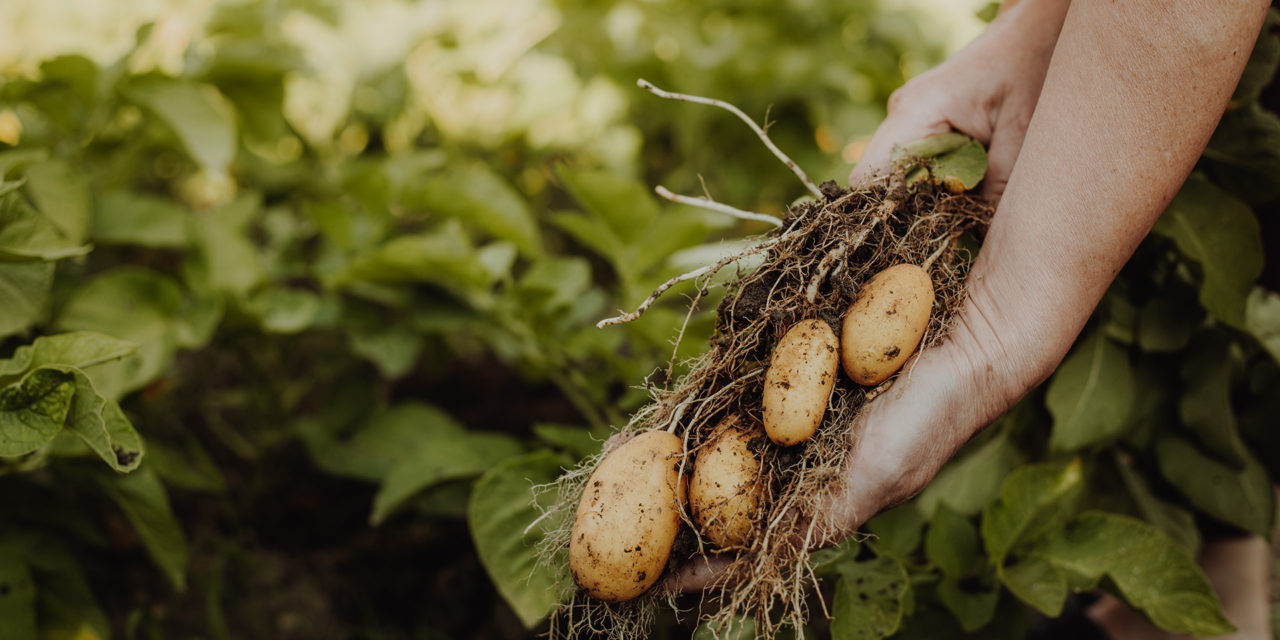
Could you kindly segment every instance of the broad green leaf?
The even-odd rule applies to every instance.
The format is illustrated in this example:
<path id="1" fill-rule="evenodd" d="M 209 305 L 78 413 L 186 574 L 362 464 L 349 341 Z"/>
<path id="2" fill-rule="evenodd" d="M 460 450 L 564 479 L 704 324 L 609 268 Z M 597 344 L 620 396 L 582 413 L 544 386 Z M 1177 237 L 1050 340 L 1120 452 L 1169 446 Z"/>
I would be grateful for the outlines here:
<path id="1" fill-rule="evenodd" d="M 190 156 L 206 169 L 215 172 L 223 172 L 229 168 L 236 152 L 236 128 L 233 113 L 226 107 L 225 100 L 214 87 L 179 79 L 151 76 L 130 82 L 125 92 L 131 99 L 152 111 L 174 132 Z"/>
<path id="2" fill-rule="evenodd" d="M 428 442 L 399 462 L 390 470 L 376 494 L 370 520 L 375 526 L 382 522 L 416 493 L 443 481 L 478 475 L 498 462 L 521 452 L 522 448 L 514 438 L 505 434 L 474 431 L 467 431 L 464 437 L 450 437 Z"/>
<path id="3" fill-rule="evenodd" d="M 1262 271 L 1262 250 L 1257 221 L 1249 207 L 1227 192 L 1213 185 L 1202 174 L 1192 174 L 1153 227 L 1153 232 L 1171 238 L 1184 255 L 1199 264 L 1204 277 L 1200 287 L 1200 300 L 1207 310 L 1222 322 L 1238 328 L 1243 326 L 1246 300 L 1254 281 Z"/>
<path id="4" fill-rule="evenodd" d="M 108 398 L 117 398 L 152 381 L 170 365 L 175 354 L 185 305 L 182 290 L 171 278 L 150 270 L 133 267 L 121 267 L 100 274 L 73 292 L 54 325 L 61 330 L 73 331 L 80 330 L 100 332 L 139 345 L 136 354 L 122 360 L 93 367 L 88 373 L 99 393 Z"/>
<path id="5" fill-rule="evenodd" d="M 75 383 L 72 374 L 47 368 L 41 368 L 28 373 L 18 382 L 0 389 L 0 456 L 5 457 L 21 456 L 36 450 L 48 443 L 60 432 L 68 415 L 75 392 Z"/>
<path id="6" fill-rule="evenodd" d="M 1151 525 L 1129 517 L 1111 513 L 1092 511 L 1081 514 L 1038 546 L 1037 553 L 1068 571 L 1091 577 L 1108 576 L 1127 603 L 1144 614 L 1159 628 L 1176 633 L 1189 633 L 1199 636 L 1215 636 L 1231 632 L 1233 628 L 1223 614 L 1216 595 L 1188 550 Z"/>
<path id="7" fill-rule="evenodd" d="M 24 549 L 19 545 L 7 542 L 0 544 L 0 640 L 37 640 L 37 588 L 25 557 Z"/>
<path id="8" fill-rule="evenodd" d="M 105 462 L 115 471 L 125 473 L 135 470 L 142 461 L 144 450 L 142 441 L 132 424 L 115 401 L 104 398 L 97 393 L 87 375 L 76 369 L 67 369 L 75 378 L 75 396 L 65 429 L 76 434 Z"/>
<path id="9" fill-rule="evenodd" d="M 1066 578 L 1062 570 L 1038 556 L 1032 555 L 1020 559 L 1012 564 L 1002 567 L 998 571 L 1002 582 L 1016 597 L 1050 617 L 1060 616 L 1068 591 Z"/>
<path id="10" fill-rule="evenodd" d="M 0 257 L 16 260 L 54 260 L 83 255 L 89 252 L 90 248 L 67 238 L 50 219 L 34 209 L 17 193 L 10 193 L 0 197 Z"/>
<path id="11" fill-rule="evenodd" d="M 51 159 L 28 166 L 23 173 L 27 181 L 25 187 L 39 211 L 55 225 L 68 242 L 74 245 L 83 244 L 87 239 L 92 216 L 91 194 L 83 173 L 62 159 Z"/>
<path id="12" fill-rule="evenodd" d="M 637 242 L 633 243 L 627 256 L 637 273 L 645 273 L 665 262 L 679 250 L 694 246 L 703 241 L 708 229 L 703 217 L 695 213 L 667 210 L 664 214 L 655 220 Z"/>
<path id="13" fill-rule="evenodd" d="M 0 338 L 26 330 L 39 319 L 46 303 L 53 279 L 55 264 L 47 262 L 8 262 L 0 261 Z"/>
<path id="14" fill-rule="evenodd" d="M 1268 291 L 1258 287 L 1251 293 L 1248 303 L 1246 318 L 1246 326 L 1248 330 L 1263 346 L 1271 355 L 1276 362 L 1280 363 L 1280 294 Z M 3 264 L 0 264 L 0 278 L 3 277 Z M 4 299 L 0 293 L 0 300 Z"/>
<path id="15" fill-rule="evenodd" d="M 1274 519 L 1275 498 L 1270 479 L 1264 467 L 1250 455 L 1246 455 L 1244 470 L 1237 470 L 1206 455 L 1185 439 L 1175 436 L 1165 436 L 1156 442 L 1156 453 L 1161 474 L 1183 494 L 1197 509 L 1218 519 L 1263 536 L 1268 535 Z"/>
<path id="16" fill-rule="evenodd" d="M 999 499 L 984 510 L 981 526 L 981 533 L 987 553 L 995 565 L 1000 566 L 1008 554 L 1019 542 L 1030 539 L 1061 522 L 1069 515 L 1073 500 L 1082 487 L 1082 473 L 1079 460 L 1067 464 L 1051 463 L 1035 463 L 1018 468 L 1005 479 Z"/>
<path id="17" fill-rule="evenodd" d="M 1258 38 L 1231 100 L 1232 105 L 1239 105 L 1256 101 L 1264 88 L 1274 78 L 1280 59 L 1280 37 L 1275 32 L 1276 25 L 1280 22 L 1280 11 L 1273 7 L 1269 10 Z"/>
<path id="18" fill-rule="evenodd" d="M 572 586 L 567 570 L 567 553 L 563 551 L 547 565 L 539 565 L 536 547 L 545 536 L 561 524 L 554 518 L 539 519 L 541 514 L 535 505 L 535 497 L 531 490 L 534 485 L 554 482 L 571 460 L 548 451 L 538 451 L 505 460 L 491 467 L 475 483 L 468 508 L 468 523 L 479 558 L 500 593 L 527 628 L 534 628 L 563 597 Z M 538 496 L 536 502 L 541 508 L 547 508 L 554 499 L 553 491 Z"/>
<path id="19" fill-rule="evenodd" d="M 972 189 L 985 177 L 988 162 L 986 151 L 982 144 L 974 140 L 970 140 L 959 148 L 940 155 L 933 160 L 930 169 L 934 180 L 947 187 L 952 193 L 958 193 Z"/>
<path id="20" fill-rule="evenodd" d="M 891 636 L 901 627 L 904 611 L 904 600 L 911 585 L 906 570 L 900 562 L 885 555 L 865 561 L 844 563 L 840 568 L 840 579 L 836 586 L 830 630 L 833 640 L 875 640 Z"/>
<path id="21" fill-rule="evenodd" d="M 137 345 L 107 335 L 88 331 L 81 331 L 39 337 L 31 344 L 18 347 L 11 358 L 0 360 L 0 382 L 4 382 L 33 369 L 49 365 L 61 365 L 82 369 L 90 368 L 129 356 L 136 351 Z"/>
<path id="22" fill-rule="evenodd" d="M 993 617 L 999 598 L 999 590 L 990 566 L 984 559 L 977 531 L 968 518 L 952 510 L 945 503 L 939 505 L 933 516 L 925 542 L 925 550 L 928 558 L 943 574 L 937 589 L 939 598 L 966 631 L 973 631 L 986 625 Z"/>
<path id="23" fill-rule="evenodd" d="M 981 511 L 1000 491 L 1001 484 L 1007 474 L 1022 462 L 1021 456 L 1009 438 L 1002 422 L 988 428 L 1001 430 L 994 437 L 981 444 L 978 448 L 947 463 L 916 500 L 921 511 L 927 515 L 933 514 L 939 506 L 944 504 L 963 515 L 972 515 Z"/>
<path id="24" fill-rule="evenodd" d="M 391 380 L 397 379 L 409 373 L 417 363 L 424 344 L 423 335 L 401 324 L 391 324 L 382 326 L 354 328 L 348 333 L 348 345 L 353 353 L 373 363 L 384 378 Z"/>
<path id="25" fill-rule="evenodd" d="M 411 195 L 407 199 L 409 204 L 422 206 L 432 212 L 455 217 L 480 228 L 495 237 L 513 242 L 525 255 L 537 256 L 542 253 L 541 238 L 534 214 L 521 195 L 502 178 L 483 164 L 473 163 L 465 166 L 448 168 L 443 174 L 431 177 L 419 186 L 415 186 Z"/>
<path id="26" fill-rule="evenodd" d="M 876 537 L 867 542 L 880 554 L 889 555 L 902 560 L 909 558 L 916 550 L 922 537 L 925 520 L 915 503 L 909 502 L 883 512 L 866 522 L 865 528 Z"/>
<path id="27" fill-rule="evenodd" d="M 1258 205 L 1272 200 L 1280 194 L 1280 117 L 1254 102 L 1225 112 L 1203 155 L 1202 165 L 1214 182 L 1228 192 L 1250 204 Z"/>
<path id="28" fill-rule="evenodd" d="M 1187 549 L 1193 554 L 1199 554 L 1201 540 L 1194 516 L 1190 511 L 1161 499 L 1154 494 L 1143 475 L 1138 472 L 1121 456 L 1117 453 L 1116 464 L 1123 482 L 1143 518 L 1158 528 Z"/>
<path id="29" fill-rule="evenodd" d="M 1229 341 L 1222 334 L 1213 334 L 1200 341 L 1191 349 L 1181 367 L 1181 377 L 1185 386 L 1178 400 L 1179 415 L 1184 426 L 1194 435 L 1204 451 L 1237 470 L 1243 467 L 1248 454 L 1244 443 L 1240 437 L 1231 399 L 1233 358 Z"/>
<path id="30" fill-rule="evenodd" d="M 257 317 L 264 331 L 269 333 L 286 334 L 297 333 L 310 327 L 321 309 L 321 300 L 315 293 L 301 289 L 274 286 L 260 290 L 253 294 L 246 303 L 246 310 Z"/>
<path id="31" fill-rule="evenodd" d="M 433 232 L 394 238 L 372 251 L 355 258 L 342 278 L 343 282 L 362 280 L 399 282 L 424 282 L 437 284 L 463 296 L 488 287 L 490 277 L 477 257 L 471 242 L 457 221 L 452 220 Z"/>
<path id="32" fill-rule="evenodd" d="M 93 219 L 90 237 L 98 244 L 128 244 L 158 248 L 181 248 L 187 246 L 189 240 L 188 225 L 192 221 L 189 212 L 176 201 L 121 189 L 114 189 L 103 194 L 98 201 L 97 215 Z"/>
<path id="33" fill-rule="evenodd" d="M 612 228 L 605 221 L 591 215 L 577 212 L 564 211 L 551 214 L 551 222 L 569 235 L 575 240 L 600 256 L 612 261 L 623 255 L 627 250 L 624 242 Z"/>
<path id="34" fill-rule="evenodd" d="M 575 257 L 549 258 L 535 261 L 519 280 L 519 290 L 526 305 L 535 305 L 545 313 L 549 313 L 571 305 L 590 287 L 592 274 L 590 265 L 586 259 Z"/>
<path id="35" fill-rule="evenodd" d="M 648 188 L 636 180 L 601 171 L 578 171 L 562 165 L 557 173 L 570 193 L 588 212 L 607 226 L 624 245 L 630 245 L 643 236 L 648 228 L 659 216 L 659 208 Z"/>
<path id="36" fill-rule="evenodd" d="M 223 292 L 238 296 L 244 296 L 264 279 L 265 274 L 260 251 L 243 232 L 227 222 L 211 215 L 203 215 L 196 218 L 194 231 L 204 279 L 213 291 Z"/>
<path id="37" fill-rule="evenodd" d="M 1122 435 L 1130 420 L 1136 394 L 1133 377 L 1126 351 L 1095 331 L 1078 344 L 1059 367 L 1049 384 L 1046 400 L 1047 407 L 1054 420 L 1049 446 L 1055 451 L 1075 451 L 1114 440 Z"/>
<path id="38" fill-rule="evenodd" d="M 303 423 L 300 434 L 318 468 L 329 474 L 378 482 L 382 481 L 398 463 L 413 457 L 417 451 L 433 442 L 466 438 L 466 429 L 445 412 L 430 405 L 407 403 L 394 406 L 376 413 L 356 429 L 350 439 L 340 441 L 310 425 Z"/>
<path id="39" fill-rule="evenodd" d="M 188 544 L 185 536 L 171 509 L 167 492 L 153 469 L 144 466 L 126 475 L 102 476 L 100 483 L 104 491 L 122 510 L 142 541 L 152 559 L 177 591 L 185 591 L 188 556 Z"/>

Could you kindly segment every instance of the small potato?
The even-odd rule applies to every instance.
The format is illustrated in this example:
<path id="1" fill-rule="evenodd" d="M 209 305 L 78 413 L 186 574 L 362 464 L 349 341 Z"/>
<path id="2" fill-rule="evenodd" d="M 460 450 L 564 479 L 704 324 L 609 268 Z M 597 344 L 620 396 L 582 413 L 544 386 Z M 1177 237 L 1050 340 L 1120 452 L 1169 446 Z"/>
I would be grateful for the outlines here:
<path id="1" fill-rule="evenodd" d="M 634 437 L 607 455 L 590 477 L 578 508 L 570 540 L 569 560 L 572 577 L 591 597 L 610 602 L 620 602 L 639 596 L 655 583 L 666 566 L 680 523 L 680 503 L 684 487 L 679 476 L 683 446 L 682 439 L 664 431 L 649 431 Z"/>
<path id="2" fill-rule="evenodd" d="M 727 427 L 705 444 L 700 451 L 689 487 L 689 505 L 693 520 L 704 537 L 717 547 L 724 549 L 747 545 L 754 527 L 754 519 L 761 500 L 762 488 L 760 481 L 761 459 L 748 445 L 752 438 L 762 435 L 758 427 L 749 428 L 735 415 L 725 419 L 717 429 Z"/>
<path id="3" fill-rule="evenodd" d="M 858 384 L 869 386 L 880 383 L 897 371 L 916 349 L 928 325 L 934 300 L 934 290 L 928 273 L 921 267 L 911 264 L 900 264 L 881 271 L 866 284 L 845 315 L 842 328 L 841 345 L 843 369 Z"/>
<path id="4" fill-rule="evenodd" d="M 813 319 L 800 322 L 787 331 L 774 350 L 769 368 L 766 373 L 763 394 L 763 420 L 766 433 L 772 441 L 781 446 L 791 446 L 806 440 L 814 434 L 822 421 L 839 367 L 839 346 L 834 332 L 825 321 Z"/>

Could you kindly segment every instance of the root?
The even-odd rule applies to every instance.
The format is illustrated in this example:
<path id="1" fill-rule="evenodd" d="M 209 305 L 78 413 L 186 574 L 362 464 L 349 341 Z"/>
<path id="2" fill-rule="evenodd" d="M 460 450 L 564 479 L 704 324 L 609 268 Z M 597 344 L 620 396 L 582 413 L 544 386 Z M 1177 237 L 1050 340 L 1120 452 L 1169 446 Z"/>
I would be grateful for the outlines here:
<path id="1" fill-rule="evenodd" d="M 781 226 L 782 222 L 778 218 L 765 214 L 746 211 L 715 201 L 709 198 L 699 198 L 675 194 L 659 184 L 654 191 L 663 198 L 679 203 L 702 208 L 717 212 L 726 214 L 739 219 L 765 222 L 775 226 Z"/>

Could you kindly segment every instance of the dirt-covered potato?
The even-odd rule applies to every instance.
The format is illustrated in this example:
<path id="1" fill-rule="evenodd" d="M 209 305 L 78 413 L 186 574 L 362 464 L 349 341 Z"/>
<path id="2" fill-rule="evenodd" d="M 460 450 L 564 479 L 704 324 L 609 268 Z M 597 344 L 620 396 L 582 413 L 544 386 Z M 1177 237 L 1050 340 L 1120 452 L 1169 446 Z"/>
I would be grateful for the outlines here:
<path id="1" fill-rule="evenodd" d="M 841 345 L 843 367 L 848 376 L 859 384 L 868 386 L 880 383 L 897 371 L 916 349 L 928 325 L 934 300 L 934 289 L 928 273 L 917 265 L 904 263 L 892 266 L 880 272 L 865 285 L 845 315 L 842 328 Z"/>
<path id="2" fill-rule="evenodd" d="M 839 367 L 839 346 L 834 331 L 824 320 L 813 319 L 800 322 L 790 328 L 776 346 L 765 379 L 763 394 L 763 420 L 766 433 L 772 441 L 782 446 L 790 446 L 808 440 L 821 424 Z"/>
<path id="3" fill-rule="evenodd" d="M 679 480 L 682 448 L 682 439 L 664 431 L 649 431 L 634 437 L 607 455 L 589 478 L 579 505 L 571 534 L 569 560 L 572 577 L 591 597 L 610 602 L 621 602 L 640 595 L 656 582 L 666 565 L 680 524 L 680 501 L 683 487 Z"/>
<path id="4" fill-rule="evenodd" d="M 725 549 L 747 545 L 755 524 L 754 520 L 762 495 L 760 458 L 750 447 L 751 440 L 763 435 L 758 426 L 746 425 L 737 415 L 730 415 L 715 429 L 719 432 L 700 449 L 689 487 L 689 505 L 692 517 L 702 535 L 718 548 Z"/>

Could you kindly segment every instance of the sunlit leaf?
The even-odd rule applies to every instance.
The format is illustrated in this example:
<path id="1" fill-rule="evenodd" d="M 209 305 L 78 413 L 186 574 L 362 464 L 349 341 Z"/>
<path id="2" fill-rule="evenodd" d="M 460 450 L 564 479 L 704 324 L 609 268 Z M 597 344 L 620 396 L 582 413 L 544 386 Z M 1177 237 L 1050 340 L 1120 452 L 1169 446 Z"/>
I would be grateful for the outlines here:
<path id="1" fill-rule="evenodd" d="M 154 112 L 176 135 L 190 156 L 206 169 L 215 172 L 224 172 L 230 165 L 236 153 L 236 128 L 233 114 L 226 107 L 225 100 L 213 87 L 183 80 L 158 76 L 151 76 L 131 82 L 125 91 L 130 98 Z"/>
<path id="2" fill-rule="evenodd" d="M 1050 445 L 1056 451 L 1074 451 L 1117 439 L 1129 425 L 1136 392 L 1127 354 L 1123 349 L 1095 331 L 1079 343 L 1058 368 L 1049 384 L 1045 404 L 1054 419 Z"/>
<path id="3" fill-rule="evenodd" d="M 1082 475 L 1079 460 L 1067 464 L 1049 463 L 1028 464 L 1017 469 L 1005 479 L 999 499 L 984 510 L 981 526 L 981 533 L 987 553 L 995 564 L 1000 565 L 1018 542 L 1031 539 L 1064 520 L 1070 514 L 1073 498 L 1081 491 Z"/>
<path id="4" fill-rule="evenodd" d="M 1020 559 L 998 570 L 1002 583 L 1018 598 L 1047 616 L 1057 617 L 1061 612 L 1068 593 L 1067 582 L 1062 570 L 1040 557 L 1032 555 Z"/>
<path id="5" fill-rule="evenodd" d="M 19 456 L 32 452 L 50 442 L 61 430 L 69 412 L 75 391 L 74 379 L 71 374 L 43 367 L 29 373 L 18 382 L 0 389 L 0 456 L 11 457 Z"/>

